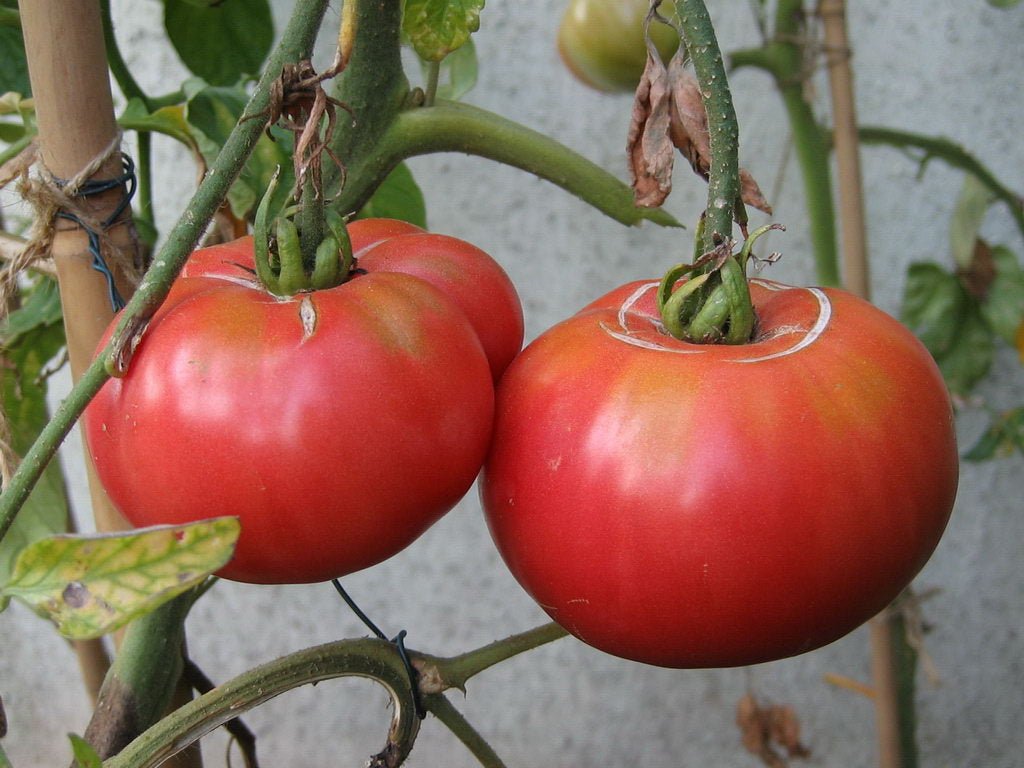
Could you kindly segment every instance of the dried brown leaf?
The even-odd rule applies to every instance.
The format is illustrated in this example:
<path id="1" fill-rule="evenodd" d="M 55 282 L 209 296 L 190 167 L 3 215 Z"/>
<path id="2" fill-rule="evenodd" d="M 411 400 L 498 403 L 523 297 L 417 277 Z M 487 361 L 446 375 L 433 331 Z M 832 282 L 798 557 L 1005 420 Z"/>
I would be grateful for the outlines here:
<path id="1" fill-rule="evenodd" d="M 787 705 L 770 705 L 768 709 L 770 725 L 770 733 L 772 740 L 785 749 L 790 757 L 808 757 L 811 752 L 800 742 L 800 725 L 798 717 L 792 707 Z"/>
<path id="2" fill-rule="evenodd" d="M 707 117 L 701 92 L 696 78 L 685 66 L 685 56 L 677 52 L 668 65 L 668 78 L 672 96 L 672 106 L 670 118 L 670 135 L 673 143 L 687 159 L 696 174 L 708 180 L 711 160 L 710 140 Z M 772 210 L 755 180 L 747 170 L 739 168 L 741 200 L 746 204 L 770 215 Z"/>
<path id="3" fill-rule="evenodd" d="M 772 208 L 761 191 L 758 184 L 747 170 L 741 167 L 739 170 L 740 184 L 741 188 L 740 192 L 743 203 L 763 212 L 770 215 L 772 214 Z"/>
<path id="4" fill-rule="evenodd" d="M 786 705 L 760 705 L 752 694 L 748 693 L 738 701 L 736 709 L 736 722 L 740 730 L 743 745 L 746 750 L 757 757 L 769 768 L 787 768 L 788 763 L 779 752 L 777 747 L 784 749 L 790 758 L 802 758 L 810 756 L 810 752 L 800 741 L 800 725 L 794 710 Z"/>
<path id="5" fill-rule="evenodd" d="M 670 118 L 670 135 L 673 143 L 689 162 L 695 173 L 707 180 L 710 167 L 710 143 L 707 118 L 697 79 L 685 68 L 685 56 L 678 53 L 670 61 L 668 67 L 668 79 L 672 97 L 672 106 Z"/>
<path id="6" fill-rule="evenodd" d="M 671 179 L 674 160 L 674 150 L 670 135 L 671 94 L 669 88 L 667 71 L 657 52 L 648 43 L 648 55 L 644 71 L 635 94 L 627 140 L 627 152 L 629 160 L 629 169 L 636 205 L 646 207 L 657 207 L 663 203 L 671 191 Z"/>

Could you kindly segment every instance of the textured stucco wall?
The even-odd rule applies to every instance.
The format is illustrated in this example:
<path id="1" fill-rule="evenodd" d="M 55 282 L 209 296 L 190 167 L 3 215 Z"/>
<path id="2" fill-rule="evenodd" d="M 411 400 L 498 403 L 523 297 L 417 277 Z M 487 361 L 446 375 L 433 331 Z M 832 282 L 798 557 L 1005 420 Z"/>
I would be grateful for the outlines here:
<path id="1" fill-rule="evenodd" d="M 747 690 L 795 706 L 814 756 L 803 765 L 857 768 L 874 764 L 873 712 L 870 701 L 822 682 L 828 672 L 869 679 L 867 636 L 864 629 L 805 657 L 741 670 L 669 672 L 618 660 L 567 639 L 481 674 L 456 701 L 511 766 L 621 766 L 758 765 L 741 747 L 733 719 L 733 704 Z M 959 501 L 946 536 L 917 583 L 940 591 L 925 604 L 928 652 L 942 679 L 938 686 L 922 682 L 919 697 L 921 765 L 940 767 L 1021 767 L 1019 714 L 1024 675 L 1020 632 L 1024 587 L 1019 563 L 1024 530 L 1020 457 L 963 467 Z M 967 145 L 1014 189 L 1024 189 L 1020 44 L 1024 36 L 1024 8 L 999 12 L 980 0 L 868 0 L 850 4 L 861 121 L 945 135 Z M 533 177 L 480 160 L 443 155 L 411 163 L 427 194 L 431 228 L 472 240 L 499 259 L 519 286 L 525 305 L 529 338 L 619 282 L 656 275 L 686 247 L 678 235 L 649 226 L 627 230 Z M 381 566 L 345 579 L 348 589 L 387 632 L 408 629 L 410 646 L 434 653 L 458 653 L 546 620 L 499 563 L 473 493 L 411 548 Z M 624 177 L 623 148 L 630 99 L 591 93 L 569 77 L 556 59 L 553 41 L 561 0 L 491 1 L 476 39 L 482 62 L 480 83 L 468 100 L 544 130 Z M 196 661 L 218 681 L 301 646 L 366 632 L 327 586 L 257 587 L 223 583 L 200 602 L 189 621 L 190 649 Z M 17 767 L 66 763 L 65 731 L 82 731 L 88 715 L 71 653 L 50 628 L 16 604 L 0 620 L 0 688 L 12 729 L 4 745 Z M 916 165 L 893 150 L 869 149 L 864 154 L 875 299 L 885 310 L 896 311 L 907 261 L 947 254 L 948 218 L 961 178 L 934 162 L 918 184 Z M 384 695 L 365 682 L 338 682 L 294 692 L 249 715 L 265 765 L 358 765 L 380 746 L 389 716 Z M 732 80 L 742 127 L 741 156 L 768 191 L 779 184 L 775 218 L 790 228 L 770 245 L 786 254 L 771 275 L 798 282 L 812 281 L 797 167 L 783 154 L 788 132 L 778 99 L 764 75 L 743 72 Z M 159 3 L 113 3 L 127 57 L 148 89 L 165 90 L 180 78 L 174 55 L 158 47 Z M 426 723 L 410 765 L 463 767 L 475 762 L 437 722 Z M 734 49 L 757 40 L 749 2 L 711 2 L 723 48 Z M 173 148 L 159 142 L 161 158 L 178 158 L 157 187 L 164 226 L 177 215 L 192 184 Z M 1008 407 L 1024 400 L 1020 366 L 1008 352 L 997 363 L 997 378 L 979 393 L 992 407 Z M 669 209 L 690 222 L 703 204 L 703 186 L 680 172 Z M 986 221 L 985 236 L 1020 250 L 1023 244 L 1002 212 Z M 973 441 L 983 419 L 969 413 L 960 421 L 963 442 Z M 221 765 L 223 739 L 215 736 L 207 753 L 210 765 Z"/>

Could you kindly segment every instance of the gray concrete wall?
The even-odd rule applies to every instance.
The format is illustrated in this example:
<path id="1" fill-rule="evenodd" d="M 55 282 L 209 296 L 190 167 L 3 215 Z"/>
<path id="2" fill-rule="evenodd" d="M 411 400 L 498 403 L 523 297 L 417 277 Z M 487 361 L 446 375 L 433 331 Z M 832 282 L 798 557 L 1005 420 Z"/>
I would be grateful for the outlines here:
<path id="1" fill-rule="evenodd" d="M 568 638 L 481 674 L 456 701 L 511 766 L 672 767 L 683 765 L 756 766 L 740 745 L 732 708 L 745 691 L 795 706 L 814 756 L 805 765 L 863 768 L 876 762 L 871 702 L 822 681 L 827 672 L 869 679 L 868 636 L 863 628 L 824 649 L 792 660 L 738 670 L 669 672 L 611 658 Z M 1022 460 L 1018 457 L 963 467 L 959 500 L 947 534 L 917 582 L 921 590 L 939 590 L 923 607 L 928 624 L 927 649 L 942 682 L 921 684 L 919 698 L 921 765 L 948 768 L 1022 766 L 1019 717 L 1024 674 L 1020 633 L 1024 584 L 1019 563 L 1024 532 Z M 998 11 L 981 0 L 868 0 L 850 5 L 861 121 L 948 136 L 967 145 L 1014 189 L 1024 189 L 1024 104 L 1020 60 L 1024 10 Z M 689 246 L 678 235 L 648 226 L 630 230 L 603 218 L 544 182 L 481 160 L 440 155 L 411 164 L 427 193 L 431 228 L 470 240 L 489 251 L 508 269 L 523 295 L 530 338 L 617 283 L 657 275 Z M 412 647 L 440 654 L 461 652 L 546 620 L 504 569 L 489 539 L 473 492 L 408 551 L 345 582 L 362 606 L 389 633 L 405 627 Z M 561 0 L 491 1 L 477 38 L 482 78 L 469 100 L 551 134 L 624 178 L 623 148 L 630 99 L 588 92 L 561 68 L 553 48 Z M 200 602 L 189 620 L 190 649 L 197 662 L 218 681 L 299 647 L 366 632 L 327 586 L 259 587 L 223 583 Z M 0 621 L 0 688 L 12 729 L 4 744 L 17 767 L 65 764 L 67 730 L 82 731 L 89 716 L 70 651 L 48 626 L 15 604 Z M 961 178 L 934 162 L 919 184 L 916 165 L 892 150 L 869 149 L 864 154 L 875 299 L 885 310 L 896 311 L 907 261 L 947 255 L 948 219 Z M 290 693 L 245 718 L 257 732 L 263 764 L 295 766 L 358 765 L 382 743 L 389 714 L 384 695 L 365 682 L 338 682 Z M 765 76 L 744 72 L 732 79 L 742 128 L 742 158 L 768 191 L 778 185 L 775 218 L 790 228 L 770 245 L 786 254 L 771 276 L 800 283 L 813 280 L 797 168 L 784 152 L 788 132 L 777 96 Z M 178 81 L 177 65 L 155 36 L 159 3 L 113 3 L 127 57 L 147 87 L 160 92 Z M 461 768 L 475 763 L 445 729 L 430 720 L 423 729 L 411 765 Z M 1006 351 L 980 396 L 990 408 L 1009 407 L 1024 402 L 1024 377 L 1016 357 Z M 722 46 L 732 50 L 757 40 L 748 2 L 712 2 Z M 161 160 L 177 157 L 178 167 L 162 171 L 158 201 L 165 226 L 180 211 L 192 182 L 183 159 L 160 141 Z M 668 208 L 692 222 L 703 204 L 704 186 L 682 173 Z M 984 235 L 1021 251 L 1023 245 L 1007 215 L 990 215 Z M 961 418 L 962 441 L 970 444 L 985 421 L 976 407 Z M 207 751 L 209 765 L 220 765 L 224 739 L 216 737 Z M 827 98 L 818 78 L 820 110 L 827 112 Z"/>

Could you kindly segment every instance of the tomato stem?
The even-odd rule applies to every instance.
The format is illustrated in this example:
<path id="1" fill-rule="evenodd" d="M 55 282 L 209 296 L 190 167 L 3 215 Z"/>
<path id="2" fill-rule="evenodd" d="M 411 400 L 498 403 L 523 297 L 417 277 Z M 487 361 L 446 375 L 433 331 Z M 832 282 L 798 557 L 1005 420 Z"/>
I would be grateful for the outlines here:
<path id="1" fill-rule="evenodd" d="M 745 344 L 752 336 L 756 320 L 745 277 L 745 261 L 731 254 L 734 216 L 744 225 L 746 218 L 740 195 L 738 151 L 738 124 L 721 52 L 704 0 L 676 0 L 676 6 L 681 38 L 692 60 L 707 117 L 711 157 L 708 180 L 708 200 L 695 245 L 698 252 L 704 254 L 695 260 L 690 279 L 681 289 L 686 291 L 680 300 L 671 300 L 666 293 L 677 281 L 680 274 L 677 267 L 670 270 L 659 291 L 659 305 L 666 328 L 673 336 L 700 343 Z M 695 286 L 695 279 L 701 274 L 707 275 Z"/>
<path id="2" fill-rule="evenodd" d="M 708 199 L 703 247 L 704 251 L 710 251 L 717 245 L 731 237 L 734 209 L 740 194 L 738 150 L 738 123 L 730 92 L 722 55 L 709 13 L 703 0 L 677 0 L 676 5 L 682 39 L 691 58 L 707 115 L 711 157 L 708 184 Z"/>

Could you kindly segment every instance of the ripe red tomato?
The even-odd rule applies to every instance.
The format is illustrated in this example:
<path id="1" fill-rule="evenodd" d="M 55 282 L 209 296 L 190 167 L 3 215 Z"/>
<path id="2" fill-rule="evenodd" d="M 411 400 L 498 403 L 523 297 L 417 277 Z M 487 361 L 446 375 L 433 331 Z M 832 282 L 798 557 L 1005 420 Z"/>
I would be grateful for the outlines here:
<path id="1" fill-rule="evenodd" d="M 475 478 L 488 446 L 493 414 L 493 387 L 488 362 L 472 326 L 458 307 L 429 283 L 411 275 L 382 272 L 360 275 L 335 288 L 283 298 L 270 295 L 242 273 L 179 279 L 177 301 L 165 303 L 142 339 L 125 378 L 109 380 L 84 413 L 84 432 L 101 480 L 116 505 L 135 526 L 177 523 L 223 515 L 238 515 L 243 529 L 233 559 L 219 574 L 229 579 L 263 583 L 314 582 L 336 577 L 373 565 L 407 546 L 461 498 Z M 252 257 L 245 242 L 220 247 L 195 259 Z"/>
<path id="2" fill-rule="evenodd" d="M 613 92 L 631 92 L 635 90 L 644 70 L 647 54 L 643 26 L 650 0 L 570 0 L 559 26 L 557 40 L 559 54 L 567 67 L 581 82 L 600 91 Z M 650 31 L 655 46 L 665 60 L 672 56 L 679 44 L 679 35 L 670 27 L 658 22 L 651 22 Z M 674 16 L 672 2 L 664 2 L 660 11 L 662 15 L 670 18 Z"/>
<path id="3" fill-rule="evenodd" d="M 693 345 L 666 335 L 653 305 L 655 282 L 625 285 L 542 335 L 516 358 L 499 385 L 494 438 L 480 487 L 491 535 L 514 576 L 554 620 L 587 643 L 618 656 L 669 667 L 743 666 L 801 653 L 829 643 L 858 626 L 892 601 L 926 562 L 946 526 L 957 488 L 958 463 L 950 401 L 937 367 L 914 335 L 885 313 L 841 290 L 793 288 L 763 281 L 751 281 L 759 322 L 758 339 L 744 346 Z"/>
<path id="4" fill-rule="evenodd" d="M 347 227 L 357 267 L 367 272 L 396 272 L 413 275 L 429 282 L 444 293 L 465 312 L 479 337 L 489 360 L 494 380 L 498 379 L 522 346 L 524 330 L 523 312 L 515 287 L 501 266 L 484 251 L 463 240 L 442 234 L 430 233 L 410 223 L 391 219 L 360 219 L 349 223 Z M 190 257 L 181 274 L 185 278 L 219 275 L 227 278 L 249 280 L 253 272 L 252 237 L 198 251 Z"/>
<path id="5" fill-rule="evenodd" d="M 389 237 L 356 252 L 359 267 L 370 272 L 399 272 L 420 277 L 439 289 L 463 310 L 476 331 L 490 362 L 493 377 L 496 382 L 521 348 L 524 334 L 524 320 L 520 301 L 514 285 L 500 265 L 482 250 L 467 242 L 450 236 L 420 231 Z M 356 226 L 360 222 L 352 222 L 350 233 L 354 230 L 353 240 L 363 240 L 364 234 Z"/>

